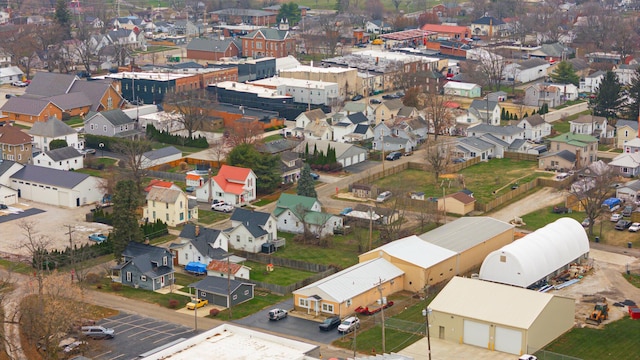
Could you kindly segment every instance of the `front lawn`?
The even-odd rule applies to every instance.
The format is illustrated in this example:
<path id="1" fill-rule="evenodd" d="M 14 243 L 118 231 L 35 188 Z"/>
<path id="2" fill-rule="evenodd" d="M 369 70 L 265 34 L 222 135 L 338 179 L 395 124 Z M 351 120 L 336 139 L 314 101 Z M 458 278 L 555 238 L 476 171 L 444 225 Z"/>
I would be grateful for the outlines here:
<path id="1" fill-rule="evenodd" d="M 200 209 L 198 211 L 198 221 L 205 224 L 209 225 L 219 221 L 227 219 L 230 215 L 225 213 L 208 210 L 204 210 Z"/>
<path id="2" fill-rule="evenodd" d="M 378 353 L 382 353 L 382 333 L 381 326 L 377 325 L 365 331 L 358 331 L 357 334 L 356 344 L 357 352 L 372 355 Z M 385 330 L 385 353 L 398 352 L 412 344 L 424 338 L 424 335 L 392 329 L 387 327 Z M 333 342 L 332 345 L 352 350 L 354 346 L 354 334 L 351 333 Z"/>
<path id="3" fill-rule="evenodd" d="M 289 268 L 275 266 L 273 271 L 269 272 L 266 269 L 266 264 L 259 263 L 251 261 L 245 261 L 244 264 L 252 269 L 250 275 L 250 279 L 256 281 L 283 286 L 287 286 L 311 277 L 315 273 Z"/>
<path id="4" fill-rule="evenodd" d="M 174 308 L 182 308 L 190 301 L 189 297 L 173 293 L 163 294 L 152 291 L 121 285 L 120 283 L 112 282 L 110 278 L 105 278 L 98 284 L 92 287 L 100 292 L 110 293 L 131 299 L 143 301 L 149 303 L 156 304 L 165 307 L 170 308 L 169 304 L 170 300 L 177 300 L 179 304 Z"/>
<path id="5" fill-rule="evenodd" d="M 154 150 L 172 146 L 183 152 L 183 155 L 186 155 L 202 151 L 207 149 L 184 146 L 173 144 L 168 144 L 157 142 L 151 142 L 151 146 Z"/>
<path id="6" fill-rule="evenodd" d="M 259 289 L 255 289 L 254 298 L 251 300 L 235 306 L 230 309 L 232 310 L 227 309 L 220 312 L 215 318 L 222 320 L 240 319 L 253 314 L 267 307 L 273 307 L 274 305 L 291 297 L 291 295 L 281 296 L 269 293 Z"/>
<path id="7" fill-rule="evenodd" d="M 275 134 L 266 137 L 261 140 L 265 143 L 272 141 L 280 140 L 283 139 L 283 136 L 279 134 Z"/>
<path id="8" fill-rule="evenodd" d="M 104 168 L 107 168 L 114 165 L 118 161 L 117 159 L 101 157 L 97 157 L 94 161 L 95 165 L 104 165 Z"/>
<path id="9" fill-rule="evenodd" d="M 82 123 L 83 125 L 84 120 L 82 117 L 78 116 L 75 116 L 63 122 L 66 124 L 72 127 L 76 126 L 81 126 Z"/>
<path id="10" fill-rule="evenodd" d="M 534 231 L 560 218 L 565 217 L 570 217 L 580 222 L 586 217 L 584 212 L 574 212 L 566 214 L 557 214 L 552 212 L 553 206 L 547 207 L 522 216 L 522 218 L 526 225 L 521 227 L 521 229 Z M 558 206 L 564 206 L 564 204 L 558 204 Z"/>
<path id="11" fill-rule="evenodd" d="M 103 170 L 92 169 L 86 168 L 81 168 L 83 169 L 78 169 L 73 171 L 97 177 L 102 177 L 104 172 Z"/>

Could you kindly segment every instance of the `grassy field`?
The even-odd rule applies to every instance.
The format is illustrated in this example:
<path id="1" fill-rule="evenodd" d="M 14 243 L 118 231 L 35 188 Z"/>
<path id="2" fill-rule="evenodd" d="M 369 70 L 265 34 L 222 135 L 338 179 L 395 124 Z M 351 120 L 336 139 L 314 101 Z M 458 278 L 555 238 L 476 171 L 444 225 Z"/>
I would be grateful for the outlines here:
<path id="1" fill-rule="evenodd" d="M 229 218 L 229 214 L 209 210 L 205 210 L 199 209 L 198 214 L 198 221 L 205 224 L 209 225 L 222 220 Z"/>
<path id="2" fill-rule="evenodd" d="M 510 191 L 510 184 L 516 181 L 523 183 L 530 181 L 537 177 L 550 177 L 550 174 L 535 171 L 537 164 L 533 162 L 519 161 L 508 159 L 493 159 L 488 162 L 482 162 L 464 169 L 459 173 L 462 177 L 467 188 L 474 192 L 474 196 L 479 202 L 485 203 L 506 192 Z M 458 179 L 445 180 L 441 179 L 436 182 L 432 173 L 419 170 L 407 170 L 398 174 L 386 177 L 375 182 L 379 187 L 387 189 L 398 189 L 398 192 L 423 191 L 426 197 L 441 197 L 443 193 L 442 185 L 448 195 L 464 188 Z M 399 189 L 397 184 L 412 184 L 411 188 Z"/>
<path id="3" fill-rule="evenodd" d="M 552 212 L 553 207 L 547 207 L 525 215 L 522 218 L 526 225 L 520 228 L 525 230 L 529 230 L 533 231 L 538 229 L 560 218 L 565 217 L 570 217 L 575 219 L 581 222 L 585 217 L 585 212 L 574 212 L 567 214 L 557 214 Z M 556 204 L 562 206 L 565 204 Z"/>
<path id="4" fill-rule="evenodd" d="M 65 123 L 66 124 L 72 127 L 77 127 L 82 125 L 84 121 L 85 120 L 81 117 L 79 116 L 75 116 L 73 117 L 72 117 L 68 120 L 64 121 Z"/>
<path id="5" fill-rule="evenodd" d="M 637 334 L 640 334 L 640 321 L 632 320 L 628 317 L 622 319 L 606 325 L 604 329 L 584 328 L 575 328 L 553 342 L 544 349 L 546 350 L 562 354 L 566 354 L 586 360 L 600 360 L 604 359 L 629 360 L 638 358 L 638 347 L 640 344 Z"/>
<path id="6" fill-rule="evenodd" d="M 293 269 L 282 267 L 275 267 L 273 272 L 266 272 L 266 264 L 259 263 L 251 261 L 245 261 L 244 264 L 252 269 L 250 276 L 251 280 L 284 286 L 290 285 L 308 278 L 315 273 Z"/>
<path id="7" fill-rule="evenodd" d="M 382 331 L 380 326 L 376 325 L 373 328 L 357 333 L 356 347 L 358 352 L 366 354 L 382 353 Z M 424 337 L 423 335 L 417 334 L 386 328 L 385 331 L 385 351 L 388 353 L 393 352 L 397 352 L 403 349 Z M 354 345 L 354 339 L 353 332 L 334 342 L 333 345 L 348 349 L 353 349 Z"/>
<path id="8" fill-rule="evenodd" d="M 234 307 L 229 311 L 229 309 L 220 312 L 216 318 L 221 320 L 240 319 L 253 314 L 265 308 L 273 306 L 275 304 L 290 298 L 291 295 L 285 296 L 274 295 L 267 292 L 263 292 L 259 289 L 256 289 L 253 299 L 247 302 L 238 305 Z"/>
<path id="9" fill-rule="evenodd" d="M 264 138 L 263 139 L 262 141 L 266 143 L 267 142 L 279 140 L 283 139 L 283 136 L 278 134 L 274 134 Z"/>
<path id="10" fill-rule="evenodd" d="M 591 113 L 587 110 L 567 117 L 565 119 L 558 121 L 552 123 L 552 126 L 555 131 L 559 133 L 566 133 L 570 131 L 570 126 L 569 121 L 577 119 L 578 117 L 582 115 L 587 115 Z"/>
<path id="11" fill-rule="evenodd" d="M 98 164 L 102 164 L 106 167 L 113 166 L 117 161 L 118 160 L 111 158 L 107 158 L 99 157 L 95 159 L 95 163 Z"/>
<path id="12" fill-rule="evenodd" d="M 178 304 L 177 309 L 186 306 L 186 303 L 190 301 L 189 297 L 177 294 L 162 294 L 155 292 L 122 285 L 118 291 L 112 288 L 113 283 L 116 287 L 121 284 L 111 282 L 111 279 L 105 278 L 101 283 L 94 287 L 97 291 L 119 295 L 131 299 L 138 300 L 159 305 L 165 307 L 169 307 L 169 300 L 177 300 Z"/>

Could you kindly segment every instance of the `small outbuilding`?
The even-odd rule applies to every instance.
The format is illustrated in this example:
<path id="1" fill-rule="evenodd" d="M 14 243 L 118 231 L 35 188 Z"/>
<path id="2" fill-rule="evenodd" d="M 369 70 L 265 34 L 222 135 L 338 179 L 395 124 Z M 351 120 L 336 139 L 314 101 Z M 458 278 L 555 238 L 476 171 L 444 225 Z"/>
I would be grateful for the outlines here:
<path id="1" fill-rule="evenodd" d="M 199 298 L 208 300 L 209 304 L 220 306 L 227 308 L 231 305 L 234 306 L 253 299 L 254 295 L 254 289 L 255 285 L 251 283 L 239 280 L 213 276 L 206 276 L 204 279 L 189 285 L 190 288 L 194 288 L 196 293 Z"/>
<path id="2" fill-rule="evenodd" d="M 526 289 L 469 278 L 454 277 L 429 305 L 430 310 L 429 319 L 433 335 L 448 341 L 452 341 L 517 355 L 527 353 L 531 354 L 541 349 L 573 327 L 575 314 L 575 303 L 574 299 Z"/>
<path id="3" fill-rule="evenodd" d="M 482 264 L 479 275 L 479 279 L 521 287 L 529 287 L 548 280 L 554 276 L 569 268 L 572 263 L 580 263 L 588 258 L 589 250 L 589 241 L 585 230 L 579 222 L 571 218 L 563 217 L 528 235 L 489 254 Z"/>

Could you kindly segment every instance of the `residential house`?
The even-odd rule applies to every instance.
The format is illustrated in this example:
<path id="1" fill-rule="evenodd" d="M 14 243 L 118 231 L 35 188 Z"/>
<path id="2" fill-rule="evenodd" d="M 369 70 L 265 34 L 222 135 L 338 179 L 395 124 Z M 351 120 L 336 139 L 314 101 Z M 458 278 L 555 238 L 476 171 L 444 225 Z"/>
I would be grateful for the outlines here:
<path id="1" fill-rule="evenodd" d="M 570 125 L 570 132 L 577 134 L 585 134 L 594 136 L 597 138 L 612 138 L 614 134 L 614 128 L 608 124 L 608 120 L 604 117 L 589 115 L 581 115 L 576 119 L 569 121 Z"/>
<path id="2" fill-rule="evenodd" d="M 234 206 L 243 206 L 248 204 L 256 199 L 256 184 L 257 178 L 255 174 L 251 169 L 238 167 L 227 165 L 222 165 L 217 174 L 213 177 L 212 190 L 213 200 L 221 200 Z"/>
<path id="3" fill-rule="evenodd" d="M 604 71 L 597 71 L 593 73 L 584 77 L 584 79 L 581 79 L 579 83 L 579 91 L 583 93 L 595 93 L 599 87 L 601 82 L 606 74 Z"/>
<path id="4" fill-rule="evenodd" d="M 518 122 L 516 126 L 520 128 L 524 129 L 525 133 L 524 135 L 524 139 L 538 141 L 547 136 L 551 135 L 551 124 L 547 123 L 542 116 L 538 114 L 534 114 L 523 119 Z"/>
<path id="5" fill-rule="evenodd" d="M 109 31 L 107 34 L 112 44 L 117 44 L 118 46 L 122 46 L 133 49 L 137 49 L 142 48 L 146 45 L 146 41 L 144 37 L 144 33 L 142 31 L 133 29 L 134 30 L 120 28 Z"/>
<path id="6" fill-rule="evenodd" d="M 10 66 L 8 67 L 0 67 L 0 84 L 10 84 L 17 81 L 23 80 L 24 74 L 21 69 L 16 66 Z"/>
<path id="7" fill-rule="evenodd" d="M 505 152 L 509 150 L 510 143 L 500 139 L 492 134 L 487 133 L 479 137 L 479 139 L 494 145 L 493 154 L 489 154 L 489 158 L 503 158 Z M 517 138 L 514 142 L 519 140 Z"/>
<path id="8" fill-rule="evenodd" d="M 399 151 L 406 152 L 413 151 L 417 145 L 417 140 L 412 134 L 404 130 L 401 126 L 395 127 L 396 126 L 389 127 L 384 122 L 380 122 L 373 130 L 374 136 L 373 138 L 372 149 L 385 152 L 386 153 L 394 151 Z"/>
<path id="9" fill-rule="evenodd" d="M 627 86 L 631 85 L 636 76 L 636 71 L 640 65 L 634 64 L 636 65 L 620 64 L 615 66 L 614 70 L 613 70 L 617 77 L 620 82 L 623 86 Z"/>
<path id="10" fill-rule="evenodd" d="M 553 83 L 548 85 L 557 88 L 561 95 L 562 100 L 566 102 L 567 101 L 574 101 L 578 99 L 579 97 L 579 91 L 577 86 L 572 84 L 559 84 Z"/>
<path id="11" fill-rule="evenodd" d="M 640 175 L 640 152 L 631 152 L 618 155 L 607 165 L 612 168 L 615 174 L 626 177 L 635 177 Z"/>
<path id="12" fill-rule="evenodd" d="M 547 151 L 546 145 L 542 144 L 538 144 L 530 140 L 516 139 L 509 145 L 506 151 L 513 152 L 523 153 L 528 154 L 541 155 Z"/>
<path id="13" fill-rule="evenodd" d="M 373 198 L 373 194 L 378 192 L 374 190 L 375 186 L 366 184 L 352 184 L 351 187 L 351 191 L 352 193 L 356 198 L 369 199 Z"/>
<path id="14" fill-rule="evenodd" d="M 271 57 L 277 58 L 295 54 L 296 52 L 296 40 L 291 35 L 288 29 L 288 23 L 285 28 L 281 22 L 278 29 L 266 28 L 255 30 L 244 36 L 240 37 L 242 44 L 242 56 L 254 58 Z"/>
<path id="15" fill-rule="evenodd" d="M 254 298 L 254 284 L 242 281 L 230 279 L 226 279 L 221 277 L 208 276 L 197 282 L 190 284 L 189 287 L 194 289 L 199 298 L 208 300 L 209 304 L 222 307 L 229 308 L 250 300 Z"/>
<path id="16" fill-rule="evenodd" d="M 277 219 L 277 224 L 278 230 L 292 233 L 301 234 L 307 233 L 312 234 L 317 237 L 323 237 L 333 234 L 335 229 L 343 226 L 343 221 L 341 217 L 334 215 L 322 212 L 321 203 L 315 198 L 297 195 L 282 193 L 273 212 L 273 216 Z"/>
<path id="17" fill-rule="evenodd" d="M 33 165 L 42 166 L 54 169 L 63 170 L 75 170 L 82 169 L 84 166 L 83 162 L 84 156 L 75 148 L 69 146 L 52 150 L 46 151 L 34 156 L 32 161 Z"/>
<path id="18" fill-rule="evenodd" d="M 140 160 L 141 166 L 144 170 L 145 169 L 151 168 L 159 165 L 176 161 L 182 159 L 182 152 L 176 148 L 172 146 L 162 148 L 148 151 L 143 154 Z"/>
<path id="19" fill-rule="evenodd" d="M 549 151 L 554 152 L 559 152 L 563 150 L 568 150 L 576 155 L 576 168 L 579 169 L 588 166 L 593 162 L 597 160 L 597 155 L 598 139 L 590 135 L 581 134 L 565 133 L 550 139 L 549 138 L 550 144 Z"/>
<path id="20" fill-rule="evenodd" d="M 84 17 L 84 23 L 88 26 L 94 29 L 101 29 L 104 27 L 104 23 L 100 18 L 87 15 L 85 16 Z"/>
<path id="21" fill-rule="evenodd" d="M 350 219 L 362 220 L 366 222 L 367 226 L 371 220 L 375 222 L 380 224 L 387 225 L 397 222 L 399 219 L 399 213 L 396 209 L 392 208 L 388 208 L 368 205 L 364 204 L 357 204 L 353 209 L 353 211 L 349 212 L 346 216 Z M 379 188 L 378 190 L 380 193 L 381 191 Z"/>
<path id="22" fill-rule="evenodd" d="M 305 130 L 307 126 L 313 123 L 319 124 L 323 122 L 328 124 L 326 120 L 327 116 L 321 109 L 317 108 L 317 109 L 310 110 L 302 113 L 297 116 L 295 120 L 296 125 L 291 134 L 296 137 L 303 137 L 305 134 Z"/>
<path id="23" fill-rule="evenodd" d="M 130 242 L 122 253 L 122 262 L 111 270 L 115 282 L 119 282 L 125 285 L 146 290 L 155 291 L 174 284 L 174 272 L 172 255 L 168 249 L 147 244 L 143 244 L 134 242 Z"/>
<path id="24" fill-rule="evenodd" d="M 491 101 L 487 99 L 483 100 L 476 100 L 474 99 L 469 107 L 469 113 L 479 121 L 489 125 L 499 126 L 501 118 L 501 111 L 502 109 L 500 105 L 497 101 Z"/>
<path id="25" fill-rule="evenodd" d="M 231 217 L 231 229 L 224 230 L 229 239 L 229 244 L 233 249 L 256 253 L 262 252 L 264 244 L 275 242 L 277 239 L 277 221 L 271 214 L 259 211 L 249 210 L 242 208 L 237 208 L 233 213 Z"/>
<path id="26" fill-rule="evenodd" d="M 341 112 L 347 116 L 357 113 L 361 113 L 365 115 L 369 122 L 369 124 L 375 124 L 376 114 L 374 109 L 371 105 L 364 102 L 359 102 L 349 101 L 345 103 L 343 108 Z"/>
<path id="27" fill-rule="evenodd" d="M 357 124 L 351 133 L 344 136 L 344 138 L 346 143 L 352 143 L 361 142 L 373 138 L 374 136 L 372 128 L 366 124 Z"/>
<path id="28" fill-rule="evenodd" d="M 20 128 L 16 126 L 8 125 L 0 126 L 0 148 L 1 158 L 5 160 L 17 161 L 18 163 L 25 164 L 30 163 L 32 158 L 32 148 L 31 137 Z"/>
<path id="29" fill-rule="evenodd" d="M 498 37 L 503 37 L 509 35 L 509 27 L 507 23 L 500 19 L 495 18 L 490 16 L 484 16 L 476 20 L 472 21 L 471 25 L 470 25 L 472 36 L 481 38 L 486 39 L 490 39 Z"/>
<path id="30" fill-rule="evenodd" d="M 290 151 L 285 151 L 280 154 L 281 166 L 281 170 L 283 179 L 283 183 L 293 183 L 297 182 L 300 176 L 301 171 L 304 165 L 302 160 L 296 152 Z"/>
<path id="31" fill-rule="evenodd" d="M 481 161 L 487 161 L 494 156 L 495 149 L 495 145 L 478 137 L 464 137 L 458 139 L 455 147 L 452 151 L 453 155 L 458 158 L 471 159 L 471 158 L 480 157 Z"/>
<path id="32" fill-rule="evenodd" d="M 146 21 L 136 16 L 129 16 L 125 17 L 119 17 L 113 20 L 113 28 L 119 28 L 132 30 L 136 28 L 142 29 L 146 26 Z"/>
<path id="33" fill-rule="evenodd" d="M 174 265 L 180 265 L 185 266 L 191 262 L 198 262 L 206 265 L 212 260 L 220 260 L 225 259 L 229 256 L 228 249 L 228 237 L 223 231 L 209 228 L 187 222 L 184 226 L 179 235 L 178 242 L 170 244 L 169 249 L 173 255 Z"/>
<path id="34" fill-rule="evenodd" d="M 509 81 L 513 81 L 521 83 L 526 83 L 540 79 L 544 79 L 547 75 L 547 70 L 550 66 L 549 62 L 538 58 L 533 58 L 519 62 L 515 62 L 505 65 L 503 72 L 503 78 Z"/>
<path id="35" fill-rule="evenodd" d="M 232 263 L 229 261 L 215 260 L 211 260 L 208 264 L 206 268 L 208 277 L 213 277 L 228 278 L 233 280 L 238 279 L 242 279 L 249 280 L 251 268 L 241 264 L 236 263 Z"/>
<path id="36" fill-rule="evenodd" d="M 218 61 L 224 58 L 238 57 L 241 50 L 233 38 L 224 38 L 222 37 L 218 39 L 198 38 L 192 39 L 187 46 L 187 58 L 192 59 L 208 61 Z"/>
<path id="37" fill-rule="evenodd" d="M 75 149 L 80 150 L 84 149 L 84 141 L 80 140 L 78 136 L 78 132 L 62 121 L 54 117 L 50 117 L 46 122 L 36 122 L 27 132 L 32 138 L 32 143 L 35 147 L 34 151 L 49 151 L 49 144 L 54 140 L 62 140 L 66 141 L 67 145 Z"/>
<path id="38" fill-rule="evenodd" d="M 623 153 L 633 153 L 640 152 L 640 138 L 635 138 L 625 143 L 623 147 Z"/>
<path id="39" fill-rule="evenodd" d="M 375 123 L 378 124 L 385 121 L 394 120 L 397 116 L 401 109 L 405 107 L 401 99 L 390 99 L 382 102 L 375 110 Z"/>
<path id="40" fill-rule="evenodd" d="M 19 197 L 24 199 L 60 207 L 73 208 L 96 203 L 102 201 L 104 193 L 102 189 L 102 179 L 78 172 L 60 170 L 44 167 L 32 165 L 24 165 L 21 169 L 11 175 L 9 186 L 17 191 Z"/>
<path id="41" fill-rule="evenodd" d="M 194 23 L 189 20 L 177 20 L 174 22 L 174 26 L 176 33 L 176 35 L 184 35 L 188 37 L 193 37 L 200 34 L 198 34 L 199 29 L 198 28 Z"/>
<path id="42" fill-rule="evenodd" d="M 454 96 L 458 96 L 470 98 L 477 98 L 481 96 L 481 88 L 478 84 L 453 81 L 449 81 L 443 86 L 445 94 Z"/>
<path id="43" fill-rule="evenodd" d="M 170 181 L 168 181 L 157 179 L 152 179 L 149 183 L 144 189 L 144 193 L 149 193 L 153 187 L 156 187 L 168 189 L 181 190 L 181 188 Z"/>
<path id="44" fill-rule="evenodd" d="M 393 31 L 393 29 L 392 24 L 388 22 L 384 22 L 383 20 L 371 20 L 366 22 L 365 26 L 365 30 L 367 33 L 374 34 L 382 34 L 387 33 Z"/>
<path id="45" fill-rule="evenodd" d="M 124 138 L 135 139 L 141 136 L 141 132 L 137 128 L 135 120 L 126 115 L 122 110 L 118 109 L 99 112 L 91 112 L 85 117 L 84 124 L 85 133 L 93 135 Z"/>
<path id="46" fill-rule="evenodd" d="M 634 120 L 628 120 L 618 119 L 616 123 L 616 148 L 623 148 L 626 143 L 638 137 L 638 121 Z"/>
<path id="47" fill-rule="evenodd" d="M 540 83 L 528 86 L 525 90 L 524 104 L 528 106 L 534 106 L 540 108 L 543 104 L 547 104 L 549 108 L 552 108 L 560 105 L 564 103 L 563 99 L 563 95 L 559 88 L 546 84 Z"/>
<path id="48" fill-rule="evenodd" d="M 622 199 L 625 201 L 629 201 L 635 203 L 633 204 L 638 204 L 640 201 L 640 180 L 631 180 L 616 189 L 616 197 Z"/>
<path id="49" fill-rule="evenodd" d="M 301 154 L 305 153 L 308 145 L 309 152 L 316 148 L 319 150 L 325 151 L 329 147 L 335 150 L 337 162 L 341 164 L 343 168 L 363 162 L 367 159 L 368 151 L 363 147 L 352 144 L 335 142 L 324 140 L 307 139 L 299 144 L 293 151 Z"/>
<path id="50" fill-rule="evenodd" d="M 438 207 L 438 211 L 465 216 L 474 210 L 475 204 L 476 199 L 462 192 L 457 192 L 452 194 L 448 194 L 442 197 L 438 198 L 437 203 Z"/>
<path id="51" fill-rule="evenodd" d="M 414 137 L 419 144 L 425 141 L 429 132 L 429 124 L 426 119 L 422 116 L 417 116 L 412 118 L 408 119 L 399 118 L 395 120 L 394 129 L 398 129 L 402 128 L 408 134 Z M 401 136 L 399 132 L 398 131 L 398 136 Z"/>
<path id="52" fill-rule="evenodd" d="M 577 158 L 575 153 L 569 150 L 562 150 L 558 151 L 545 153 L 540 156 L 538 160 L 538 168 L 547 170 L 552 171 L 565 171 L 576 169 L 576 164 Z"/>
<path id="53" fill-rule="evenodd" d="M 526 139 L 526 130 L 520 127 L 512 125 L 506 126 L 495 126 L 483 124 L 478 124 L 467 129 L 467 137 L 480 137 L 486 134 L 490 134 L 503 141 L 510 144 L 517 139 Z"/>
<path id="54" fill-rule="evenodd" d="M 160 220 L 170 226 L 175 227 L 198 219 L 198 207 L 195 199 L 189 199 L 185 193 L 180 190 L 162 188 L 158 187 L 152 187 L 146 197 L 147 203 L 143 210 L 143 216 L 147 221 L 152 222 Z"/>
<path id="55" fill-rule="evenodd" d="M 316 120 L 306 125 L 306 126 L 302 132 L 302 137 L 307 139 L 324 140 L 331 140 L 334 138 L 333 131 L 333 127 L 329 124 L 328 119 L 318 119 Z"/>

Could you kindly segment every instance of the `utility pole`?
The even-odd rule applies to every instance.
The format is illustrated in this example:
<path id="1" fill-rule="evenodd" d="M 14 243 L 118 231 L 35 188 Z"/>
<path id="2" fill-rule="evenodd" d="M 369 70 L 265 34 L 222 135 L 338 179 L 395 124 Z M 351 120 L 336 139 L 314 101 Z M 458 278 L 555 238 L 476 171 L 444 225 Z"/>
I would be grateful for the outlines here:
<path id="1" fill-rule="evenodd" d="M 230 277 L 231 273 L 230 266 L 230 254 L 228 254 L 227 259 L 227 276 L 228 280 L 227 284 L 228 302 L 228 319 L 231 320 L 232 318 L 232 308 L 231 287 L 231 281 Z"/>
<path id="2" fill-rule="evenodd" d="M 369 252 L 372 248 L 372 223 L 373 211 L 371 205 L 369 208 L 369 219 L 370 217 L 369 226 Z"/>
<path id="3" fill-rule="evenodd" d="M 382 323 L 381 321 L 382 333 L 382 349 L 383 355 L 386 351 L 385 338 L 385 323 L 384 308 L 385 304 L 384 299 L 382 295 L 382 291 L 384 288 L 380 285 L 382 285 L 382 281 L 380 277 L 377 286 L 377 288 L 380 294 L 381 312 L 381 317 Z"/>
<path id="4" fill-rule="evenodd" d="M 73 239 L 72 235 L 74 231 L 73 229 L 72 231 L 72 225 L 66 225 L 64 226 L 68 229 L 67 233 L 65 233 L 69 235 L 70 253 L 69 255 L 71 259 L 71 269 L 72 267 L 71 274 L 71 279 L 73 283 L 75 272 L 75 257 L 73 243 Z"/>

